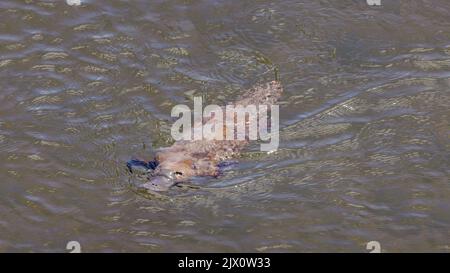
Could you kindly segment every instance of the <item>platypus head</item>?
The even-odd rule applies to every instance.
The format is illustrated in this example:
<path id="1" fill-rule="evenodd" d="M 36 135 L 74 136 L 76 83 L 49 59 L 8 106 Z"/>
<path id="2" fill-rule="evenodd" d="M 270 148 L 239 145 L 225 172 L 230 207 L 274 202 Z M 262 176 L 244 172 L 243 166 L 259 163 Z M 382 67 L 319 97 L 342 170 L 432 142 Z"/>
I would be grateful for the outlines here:
<path id="1" fill-rule="evenodd" d="M 163 155 L 159 155 L 155 158 L 155 162 L 157 162 L 157 166 L 154 170 L 150 171 L 148 176 L 149 182 L 143 184 L 142 187 L 152 191 L 167 191 L 171 187 L 178 183 L 187 181 L 188 179 L 196 174 L 194 165 L 192 159 L 186 156 L 181 155 L 176 153 L 170 154 L 164 153 Z"/>

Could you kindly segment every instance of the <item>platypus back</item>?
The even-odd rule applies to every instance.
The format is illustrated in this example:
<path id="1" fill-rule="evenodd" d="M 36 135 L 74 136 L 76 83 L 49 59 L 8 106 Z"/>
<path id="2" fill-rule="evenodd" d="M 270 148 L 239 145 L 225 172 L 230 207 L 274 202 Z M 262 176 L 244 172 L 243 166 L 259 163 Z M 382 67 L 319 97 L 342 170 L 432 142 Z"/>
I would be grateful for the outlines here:
<path id="1" fill-rule="evenodd" d="M 149 181 L 140 186 L 152 191 L 164 191 L 181 182 L 187 182 L 191 177 L 198 176 L 213 176 L 215 177 L 219 175 L 219 163 L 235 156 L 248 144 L 249 139 L 237 140 L 211 140 L 203 139 L 201 140 L 183 140 L 175 142 L 172 146 L 160 149 L 157 153 L 154 160 L 149 163 L 142 164 L 135 161 L 128 164 L 130 171 L 133 171 L 133 164 L 140 167 L 145 166 L 152 166 L 148 173 Z M 233 104 L 237 106 L 260 105 L 273 105 L 277 102 L 283 91 L 280 82 L 273 81 L 268 83 L 255 86 L 245 91 Z M 255 121 L 247 120 L 246 123 Z M 203 123 L 208 122 L 204 119 Z M 211 119 L 207 120 L 211 123 Z"/>

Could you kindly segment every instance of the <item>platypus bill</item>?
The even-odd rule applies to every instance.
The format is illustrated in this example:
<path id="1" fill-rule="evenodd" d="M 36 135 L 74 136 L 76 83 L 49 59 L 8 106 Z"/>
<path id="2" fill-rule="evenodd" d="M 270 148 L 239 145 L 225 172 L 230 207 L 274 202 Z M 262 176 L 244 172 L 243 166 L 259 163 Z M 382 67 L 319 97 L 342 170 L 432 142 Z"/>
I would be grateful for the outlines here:
<path id="1" fill-rule="evenodd" d="M 204 140 L 186 140 L 176 141 L 172 146 L 160 149 L 157 153 L 153 161 L 147 162 L 134 159 L 129 161 L 127 165 L 130 172 L 143 174 L 149 181 L 139 186 L 151 191 L 167 191 L 173 186 L 183 182 L 188 182 L 190 178 L 200 176 L 208 176 L 217 177 L 219 174 L 219 165 L 225 161 L 229 160 L 234 157 L 249 143 L 248 139 L 244 140 Z M 277 102 L 282 92 L 281 84 L 277 81 L 273 81 L 262 85 L 257 85 L 250 89 L 245 91 L 241 98 L 235 101 L 234 105 L 240 105 L 244 106 L 251 105 L 268 105 L 269 107 Z M 210 123 L 213 118 L 206 121 Z M 226 129 L 224 126 L 224 134 Z"/>

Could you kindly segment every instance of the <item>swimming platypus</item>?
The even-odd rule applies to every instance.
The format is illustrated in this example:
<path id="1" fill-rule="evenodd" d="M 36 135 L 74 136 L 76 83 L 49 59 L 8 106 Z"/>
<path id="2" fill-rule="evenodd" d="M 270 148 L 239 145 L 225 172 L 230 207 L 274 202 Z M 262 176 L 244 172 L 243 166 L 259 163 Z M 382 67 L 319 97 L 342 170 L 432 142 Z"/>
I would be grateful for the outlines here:
<path id="1" fill-rule="evenodd" d="M 132 172 L 140 169 L 145 171 L 148 181 L 140 186 L 151 191 L 166 191 L 171 187 L 181 182 L 188 182 L 189 178 L 200 176 L 208 176 L 217 177 L 219 174 L 219 165 L 237 155 L 250 141 L 248 137 L 230 140 L 226 139 L 221 140 L 205 137 L 204 132 L 202 140 L 180 140 L 175 142 L 172 146 L 160 149 L 157 153 L 153 161 L 147 162 L 133 159 L 127 163 L 128 169 Z M 244 93 L 234 104 L 245 107 L 249 105 L 264 105 L 271 106 L 275 104 L 281 95 L 282 91 L 281 84 L 277 81 L 273 81 L 268 83 L 255 86 Z M 209 123 L 215 123 L 215 114 L 208 119 L 202 118 L 202 124 Z M 246 130 L 248 130 L 249 123 L 258 121 L 250 119 L 253 118 L 249 114 L 245 119 Z M 222 131 L 216 130 L 221 134 L 225 135 L 228 127 L 224 126 Z"/>

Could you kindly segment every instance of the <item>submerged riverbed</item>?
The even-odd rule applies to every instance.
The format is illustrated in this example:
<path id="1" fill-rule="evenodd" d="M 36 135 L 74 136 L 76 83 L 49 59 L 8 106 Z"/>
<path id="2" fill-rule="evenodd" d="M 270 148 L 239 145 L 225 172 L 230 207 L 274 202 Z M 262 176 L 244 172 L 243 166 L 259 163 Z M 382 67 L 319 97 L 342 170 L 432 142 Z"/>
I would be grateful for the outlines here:
<path id="1" fill-rule="evenodd" d="M 450 150 L 450 2 L 446 0 L 414 1 L 381 1 L 382 6 L 368 6 L 365 1 L 348 0 L 338 1 L 106 1 L 82 0 L 82 6 L 69 6 L 64 1 L 2 0 L 0 4 L 0 241 L 0 252 L 66 252 L 67 241 L 79 241 L 84 252 L 168 252 L 178 251 L 221 252 L 366 252 L 366 242 L 379 241 L 384 252 L 450 251 L 450 186 L 449 182 Z M 274 80 L 276 67 L 285 91 L 280 101 L 280 147 L 274 154 L 261 153 L 256 143 L 243 152 L 237 164 L 226 168 L 222 176 L 195 181 L 199 189 L 177 188 L 167 193 L 149 196 L 136 193 L 130 186 L 125 162 L 134 156 L 151 160 L 154 149 L 171 145 L 170 127 L 174 120 L 169 114 L 173 106 L 180 103 L 191 105 L 193 96 L 203 96 L 207 102 L 222 105 L 233 100 L 254 83 Z"/>

